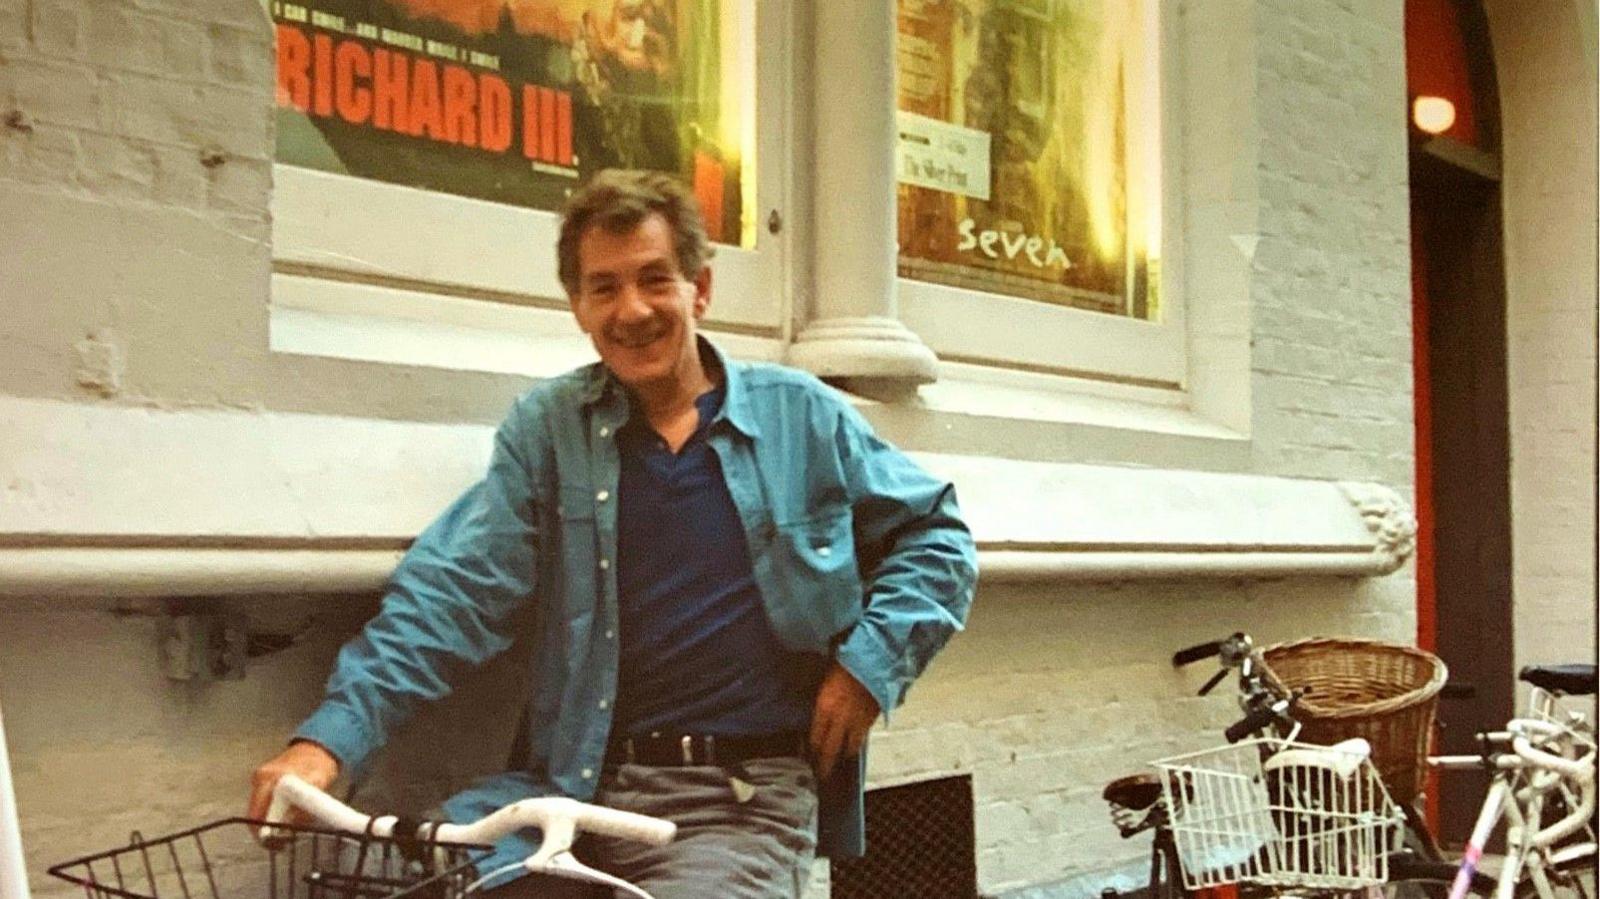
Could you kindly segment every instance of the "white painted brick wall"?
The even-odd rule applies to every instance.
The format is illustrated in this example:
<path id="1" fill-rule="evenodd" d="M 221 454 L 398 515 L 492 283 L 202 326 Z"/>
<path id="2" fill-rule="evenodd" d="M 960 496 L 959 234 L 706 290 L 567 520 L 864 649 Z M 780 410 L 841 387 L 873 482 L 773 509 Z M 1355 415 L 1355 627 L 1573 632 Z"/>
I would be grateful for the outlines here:
<path id="1" fill-rule="evenodd" d="M 1515 602 L 1516 665 L 1596 659 L 1595 481 L 1596 343 L 1596 67 L 1593 45 L 1584 43 L 1574 4 L 1537 0 L 1527 3 L 1487 3 L 1491 36 L 1497 46 L 1519 47 L 1523 52 L 1503 55 L 1497 64 L 1503 124 L 1505 250 L 1508 315 L 1508 385 L 1510 409 L 1513 587 Z"/>
<path id="2" fill-rule="evenodd" d="M 271 159 L 271 33 L 258 0 L 227 0 L 204 4 L 150 0 L 88 3 L 77 0 L 5 0 L 0 6 L 0 111 L 20 116 L 21 126 L 0 130 L 6 164 L 0 180 L 49 186 L 100 199 L 153 204 L 248 220 L 265 236 Z M 222 153 L 221 164 L 207 166 L 201 162 L 204 153 Z"/>
<path id="3" fill-rule="evenodd" d="M 1142 864 L 1144 846 L 1118 840 L 1097 797 L 1102 784 L 1155 756 L 1208 744 L 1233 712 L 1226 697 L 1191 698 L 1203 674 L 1174 674 L 1163 661 L 1175 647 L 1243 627 L 1269 641 L 1328 631 L 1407 639 L 1413 631 L 1410 574 L 1375 581 L 1201 582 L 982 591 L 971 625 L 936 663 L 873 746 L 870 775 L 880 785 L 951 773 L 971 773 L 977 792 L 980 882 L 992 894 Z M 1253 470 L 1270 474 L 1382 481 L 1410 495 L 1411 476 L 1403 74 L 1398 3 L 1264 0 L 1244 19 L 1255 22 L 1261 236 L 1254 281 Z M 262 298 L 271 146 L 269 32 L 257 0 L 0 0 L 0 113 L 21 112 L 26 128 L 0 128 L 0 188 L 30 191 L 66 222 L 111 211 L 149 234 L 149 247 L 178 243 L 168 258 L 102 289 L 131 292 L 138 300 L 104 302 L 99 282 L 66 280 L 64 289 L 95 294 L 62 314 L 59 342 L 70 348 L 92 324 L 133 330 L 128 364 L 134 390 L 162 384 L 142 350 L 138 328 L 182 329 L 161 316 L 165 277 L 219 299 L 230 292 Z M 370 600 L 264 601 L 252 608 L 292 622 L 326 615 L 302 645 L 258 664 L 244 682 L 186 686 L 160 677 L 149 617 L 92 609 L 0 605 L 0 699 L 5 705 L 30 864 L 39 896 L 65 895 L 42 879 L 45 863 L 117 843 L 134 826 L 153 833 L 240 808 L 246 773 L 314 703 L 331 654 Z M 409 732 L 364 796 L 401 792 L 394 785 L 459 779 L 496 763 L 500 740 L 458 742 L 473 720 L 506 729 L 509 691 L 495 691 L 490 677 Z M 188 260 L 195 219 L 244 240 L 238 257 Z M 56 348 L 28 343 L 9 365 L 32 366 L 44 381 L 72 369 Z M 227 162 L 207 169 L 201 154 L 221 149 Z M 217 385 L 213 396 L 240 403 L 239 395 Z M 204 363 L 230 376 L 220 355 Z"/>
<path id="4" fill-rule="evenodd" d="M 1252 440 L 1260 468 L 1276 473 L 1321 478 L 1371 478 L 1397 487 L 1409 496 L 1412 482 L 1409 268 L 1403 22 L 1400 4 L 1379 1 L 1348 3 L 1270 0 L 1257 4 L 1259 52 L 1257 110 L 1260 118 L 1261 230 L 1253 301 L 1256 429 Z"/>
<path id="5" fill-rule="evenodd" d="M 6 349 L 0 391 L 22 395 L 170 404 L 258 404 L 262 387 L 246 374 L 267 352 L 263 341 L 235 339 L 264 318 L 270 255 L 269 198 L 273 139 L 271 30 L 259 0 L 205 2 L 8 0 L 0 3 L 0 200 L 9 216 L 32 224 L 0 247 L 0 265 L 31 314 L 0 320 L 0 338 Z M 77 348 L 88 334 L 99 334 L 126 362 L 125 375 L 109 393 L 79 382 Z"/>

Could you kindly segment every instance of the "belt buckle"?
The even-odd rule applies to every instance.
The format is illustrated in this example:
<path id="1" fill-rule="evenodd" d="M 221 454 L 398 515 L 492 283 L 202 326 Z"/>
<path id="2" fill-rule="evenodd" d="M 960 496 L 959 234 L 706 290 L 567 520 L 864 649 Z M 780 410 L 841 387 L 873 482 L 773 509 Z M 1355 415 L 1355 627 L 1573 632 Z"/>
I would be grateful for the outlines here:
<path id="1" fill-rule="evenodd" d="M 680 743 L 681 747 L 682 761 L 685 766 L 691 766 L 694 764 L 693 747 L 693 736 L 685 734 L 681 738 Z"/>

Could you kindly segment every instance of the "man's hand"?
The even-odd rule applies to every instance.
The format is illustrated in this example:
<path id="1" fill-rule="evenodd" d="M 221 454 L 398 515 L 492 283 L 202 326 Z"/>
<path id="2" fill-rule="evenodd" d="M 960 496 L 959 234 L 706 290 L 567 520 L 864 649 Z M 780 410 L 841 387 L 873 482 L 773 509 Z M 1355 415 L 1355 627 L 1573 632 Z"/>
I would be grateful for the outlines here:
<path id="1" fill-rule="evenodd" d="M 264 819 L 268 812 L 274 788 L 284 774 L 293 774 L 319 789 L 327 789 L 339 775 L 339 764 L 336 758 L 318 743 L 302 740 L 292 744 L 276 757 L 259 766 L 252 775 L 252 786 L 246 817 L 258 820 Z M 299 818 L 291 811 L 291 822 Z"/>
<path id="2" fill-rule="evenodd" d="M 881 711 L 876 700 L 844 667 L 834 660 L 824 676 L 815 705 L 809 741 L 819 779 L 827 778 L 841 759 L 853 758 L 860 753 L 869 730 Z"/>

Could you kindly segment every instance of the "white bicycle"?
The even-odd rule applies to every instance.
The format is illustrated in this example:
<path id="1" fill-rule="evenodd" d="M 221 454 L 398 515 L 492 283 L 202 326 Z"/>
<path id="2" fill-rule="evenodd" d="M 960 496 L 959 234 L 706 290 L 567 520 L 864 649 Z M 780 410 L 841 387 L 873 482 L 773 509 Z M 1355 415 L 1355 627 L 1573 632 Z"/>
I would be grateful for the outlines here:
<path id="1" fill-rule="evenodd" d="M 1448 897 L 1460 899 L 1472 892 L 1479 892 L 1483 878 L 1476 873 L 1485 848 L 1496 829 L 1505 823 L 1505 855 L 1495 881 L 1493 899 L 1596 899 L 1596 727 L 1583 713 L 1562 709 L 1559 697 L 1594 695 L 1597 671 L 1593 664 L 1530 667 L 1522 672 L 1521 679 L 1533 685 L 1526 716 L 1509 721 L 1503 731 L 1478 734 L 1485 751 L 1478 755 L 1430 757 L 1430 766 L 1461 770 L 1486 768 L 1494 773 Z"/>
<path id="2" fill-rule="evenodd" d="M 279 780 L 267 821 L 231 818 L 150 840 L 135 833 L 128 846 L 62 863 L 49 869 L 52 875 L 82 886 L 87 897 L 253 899 L 460 899 L 501 884 L 510 875 L 528 872 L 604 885 L 636 899 L 652 899 L 643 889 L 581 863 L 571 851 L 579 833 L 591 833 L 661 845 L 671 841 L 677 830 L 672 822 L 559 797 L 530 798 L 507 806 L 473 823 L 463 825 L 363 814 L 291 774 Z M 494 840 L 529 826 L 542 831 L 540 849 L 523 860 L 491 871 L 477 870 Z M 318 823 L 312 826 L 284 823 L 291 806 Z"/>

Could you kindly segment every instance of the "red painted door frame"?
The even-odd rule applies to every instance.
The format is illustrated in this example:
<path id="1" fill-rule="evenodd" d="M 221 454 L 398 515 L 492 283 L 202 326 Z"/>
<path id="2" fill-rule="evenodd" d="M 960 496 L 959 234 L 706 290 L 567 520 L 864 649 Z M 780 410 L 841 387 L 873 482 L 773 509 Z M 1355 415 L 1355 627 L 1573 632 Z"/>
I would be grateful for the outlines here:
<path id="1" fill-rule="evenodd" d="M 1412 203 L 1412 270 L 1414 441 L 1414 490 L 1417 531 L 1415 558 L 1416 584 L 1416 641 L 1419 648 L 1431 652 L 1437 649 L 1437 620 L 1434 533 L 1431 384 L 1426 254 L 1417 236 L 1425 230 L 1416 218 L 1426 214 L 1423 204 Z M 1438 830 L 1438 785 L 1436 775 L 1430 772 L 1425 783 L 1425 814 L 1431 828 Z"/>

